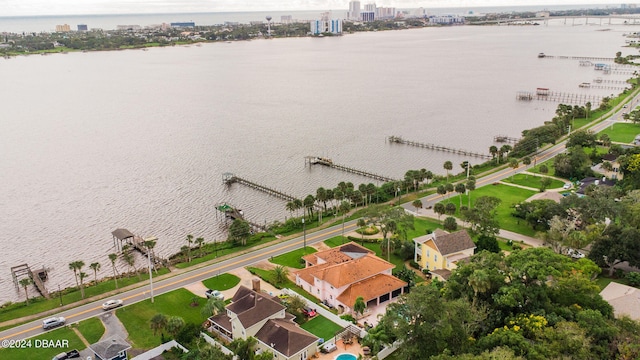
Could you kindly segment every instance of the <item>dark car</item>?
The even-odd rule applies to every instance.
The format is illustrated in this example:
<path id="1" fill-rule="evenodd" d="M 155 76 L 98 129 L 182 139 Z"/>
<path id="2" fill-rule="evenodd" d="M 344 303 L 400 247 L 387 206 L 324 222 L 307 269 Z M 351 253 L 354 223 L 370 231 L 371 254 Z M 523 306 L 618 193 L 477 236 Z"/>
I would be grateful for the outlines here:
<path id="1" fill-rule="evenodd" d="M 67 358 L 79 358 L 80 356 L 79 351 L 76 349 L 70 350 L 72 351 L 67 352 Z"/>

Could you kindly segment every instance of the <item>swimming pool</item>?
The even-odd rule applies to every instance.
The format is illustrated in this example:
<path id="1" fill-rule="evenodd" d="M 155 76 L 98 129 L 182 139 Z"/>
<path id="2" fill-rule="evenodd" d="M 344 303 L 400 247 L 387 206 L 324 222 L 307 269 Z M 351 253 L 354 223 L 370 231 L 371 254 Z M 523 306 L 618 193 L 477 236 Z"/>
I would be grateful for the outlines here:
<path id="1" fill-rule="evenodd" d="M 350 353 L 342 353 L 335 357 L 335 360 L 357 360 L 357 357 L 354 355 Z"/>

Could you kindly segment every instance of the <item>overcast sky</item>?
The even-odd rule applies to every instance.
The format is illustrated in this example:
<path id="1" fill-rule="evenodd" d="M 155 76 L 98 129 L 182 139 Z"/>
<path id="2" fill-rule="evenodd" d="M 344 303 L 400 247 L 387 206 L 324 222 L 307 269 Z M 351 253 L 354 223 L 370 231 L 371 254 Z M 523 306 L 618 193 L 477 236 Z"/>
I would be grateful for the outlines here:
<path id="1" fill-rule="evenodd" d="M 349 0 L 0 0 L 0 16 L 64 15 L 81 14 L 112 14 L 212 12 L 283 10 L 314 10 L 347 9 Z M 582 4 L 604 4 L 617 5 L 621 3 L 610 0 L 380 0 L 376 1 L 368 0 L 360 0 L 361 4 L 374 2 L 379 6 L 384 6 L 400 8 L 435 7 L 467 7 L 522 5 L 559 5 Z"/>

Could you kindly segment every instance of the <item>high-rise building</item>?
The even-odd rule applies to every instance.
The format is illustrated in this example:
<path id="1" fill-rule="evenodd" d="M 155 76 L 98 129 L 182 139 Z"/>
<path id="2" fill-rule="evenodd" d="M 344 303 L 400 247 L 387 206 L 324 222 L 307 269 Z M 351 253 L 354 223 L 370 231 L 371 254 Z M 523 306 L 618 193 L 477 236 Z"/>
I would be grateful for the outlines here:
<path id="1" fill-rule="evenodd" d="M 377 8 L 376 9 L 376 19 L 392 19 L 396 17 L 396 8 L 388 7 L 379 7 Z"/>
<path id="2" fill-rule="evenodd" d="M 374 3 L 369 3 L 364 5 L 364 11 L 369 12 L 374 12 L 375 14 L 376 8 L 376 4 Z"/>
<path id="3" fill-rule="evenodd" d="M 330 20 L 314 20 L 310 21 L 310 30 L 313 35 L 319 35 L 323 33 L 342 34 L 342 19 L 332 19 Z"/>
<path id="4" fill-rule="evenodd" d="M 374 21 L 375 19 L 375 12 L 366 11 L 362 11 L 364 12 L 361 12 L 361 21 L 366 22 Z"/>
<path id="5" fill-rule="evenodd" d="M 66 24 L 63 25 L 56 25 L 55 27 L 55 31 L 58 32 L 71 32 L 70 25 Z"/>
<path id="6" fill-rule="evenodd" d="M 360 1 L 350 1 L 349 3 L 349 7 L 348 18 L 352 20 L 359 20 L 361 19 L 360 14 Z"/>

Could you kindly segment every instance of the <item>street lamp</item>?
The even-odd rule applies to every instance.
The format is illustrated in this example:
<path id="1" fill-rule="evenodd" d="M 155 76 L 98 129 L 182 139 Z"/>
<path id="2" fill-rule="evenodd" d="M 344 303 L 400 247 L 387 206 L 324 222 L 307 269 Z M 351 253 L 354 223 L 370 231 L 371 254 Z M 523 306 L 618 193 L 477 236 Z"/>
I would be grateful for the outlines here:
<path id="1" fill-rule="evenodd" d="M 306 231 L 305 220 L 303 216 L 302 220 L 303 230 L 303 238 L 304 250 L 304 254 L 306 254 Z"/>
<path id="2" fill-rule="evenodd" d="M 60 301 L 60 306 L 63 306 L 62 295 L 60 285 L 58 284 L 59 293 Z"/>

